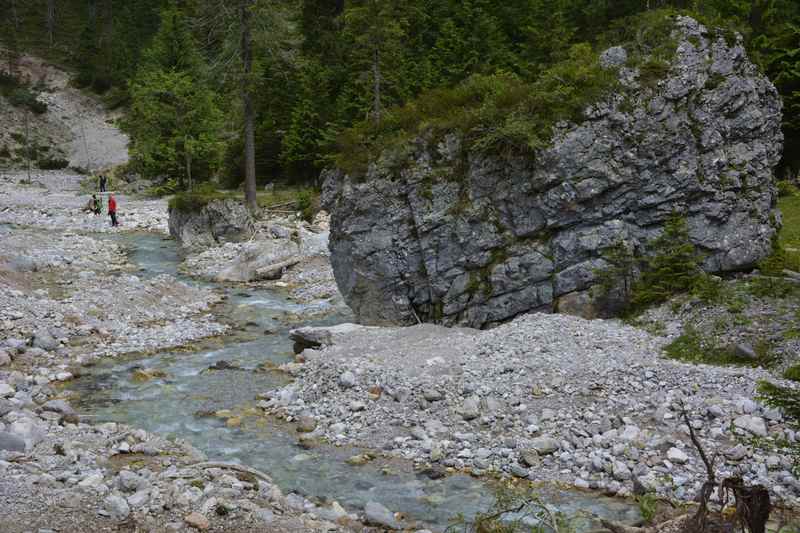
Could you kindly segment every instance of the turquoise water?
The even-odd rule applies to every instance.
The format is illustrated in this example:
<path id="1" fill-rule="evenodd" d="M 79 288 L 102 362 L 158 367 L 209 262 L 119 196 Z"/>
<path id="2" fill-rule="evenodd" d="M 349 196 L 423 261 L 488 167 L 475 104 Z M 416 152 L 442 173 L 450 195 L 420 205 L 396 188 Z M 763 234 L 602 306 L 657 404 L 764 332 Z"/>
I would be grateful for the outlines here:
<path id="1" fill-rule="evenodd" d="M 213 342 L 195 352 L 169 351 L 141 359 L 103 361 L 72 385 L 81 395 L 80 408 L 100 421 L 113 421 L 132 425 L 166 436 L 185 439 L 214 460 L 241 462 L 267 472 L 285 492 L 294 491 L 321 502 L 336 500 L 348 509 L 360 509 L 369 501 L 376 501 L 415 520 L 443 529 L 451 518 L 461 513 L 468 517 L 491 506 L 494 492 L 488 482 L 461 474 L 434 481 L 416 473 L 408 462 L 379 460 L 364 466 L 348 466 L 344 460 L 360 451 L 326 446 L 305 451 L 297 446 L 297 436 L 292 431 L 260 416 L 249 416 L 258 395 L 290 382 L 286 375 L 265 369 L 292 360 L 292 346 L 287 334 L 290 327 L 280 319 L 287 313 L 301 313 L 304 308 L 275 291 L 220 286 L 228 298 L 218 312 L 228 321 L 241 326 L 241 334 Z M 569 515 L 582 511 L 618 521 L 633 522 L 639 518 L 638 510 L 630 503 L 586 493 L 552 489 L 543 493 L 548 502 Z M 133 234 L 116 237 L 130 249 L 130 258 L 141 268 L 143 277 L 165 274 L 177 275 L 179 256 L 173 243 L 154 235 Z M 228 427 L 224 419 L 207 414 L 222 409 L 245 414 L 240 427 Z M 310 322 L 303 325 L 335 324 L 353 319 L 346 310 L 340 310 L 324 319 Z M 140 383 L 133 379 L 136 369 L 156 371 L 163 377 Z M 209 370 L 210 366 L 222 360 L 241 369 Z M 584 530 L 596 526 L 592 521 L 585 521 Z"/>

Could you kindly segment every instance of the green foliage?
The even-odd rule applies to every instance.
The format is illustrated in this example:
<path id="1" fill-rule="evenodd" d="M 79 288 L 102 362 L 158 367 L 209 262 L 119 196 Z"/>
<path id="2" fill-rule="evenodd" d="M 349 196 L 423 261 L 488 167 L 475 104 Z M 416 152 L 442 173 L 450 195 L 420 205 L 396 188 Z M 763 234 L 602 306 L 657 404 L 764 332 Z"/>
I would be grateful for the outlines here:
<path id="1" fill-rule="evenodd" d="M 662 235 L 650 243 L 648 253 L 645 259 L 642 275 L 633 288 L 631 303 L 634 308 L 642 308 L 667 301 L 671 297 L 678 294 L 690 292 L 696 287 L 703 274 L 699 267 L 700 258 L 689 239 L 688 226 L 685 219 L 674 214 L 666 221 Z"/>
<path id="2" fill-rule="evenodd" d="M 312 222 L 316 214 L 319 210 L 319 194 L 313 189 L 302 189 L 298 191 L 296 203 L 297 208 L 301 213 L 303 219 L 308 222 Z"/>
<path id="3" fill-rule="evenodd" d="M 789 367 L 783 372 L 783 378 L 791 381 L 800 382 L 800 364 L 796 364 Z"/>
<path id="4" fill-rule="evenodd" d="M 552 127 L 560 120 L 579 121 L 586 106 L 598 100 L 615 86 L 616 79 L 612 73 L 601 68 L 596 55 L 588 44 L 579 44 L 571 48 L 568 59 L 547 70 L 533 83 L 525 82 L 517 75 L 506 72 L 489 75 L 474 75 L 463 83 L 451 89 L 438 89 L 430 91 L 402 107 L 389 110 L 379 125 L 369 121 L 363 121 L 354 128 L 345 132 L 340 139 L 337 165 L 350 172 L 363 172 L 368 161 L 375 160 L 385 149 L 399 146 L 415 136 L 427 133 L 439 136 L 452 132 L 463 134 L 468 146 L 480 151 L 529 151 L 546 146 L 550 140 Z"/>
<path id="5" fill-rule="evenodd" d="M 653 519 L 655 518 L 658 511 L 658 506 L 659 504 L 657 495 L 651 493 L 647 493 L 636 497 L 636 501 L 643 520 L 646 524 L 652 523 Z"/>
<path id="6" fill-rule="evenodd" d="M 41 102 L 38 98 L 39 93 L 28 84 L 21 81 L 16 77 L 8 72 L 0 71 L 0 95 L 6 98 L 10 105 L 21 108 L 25 108 L 36 114 L 44 114 L 47 110 L 47 104 Z"/>
<path id="7" fill-rule="evenodd" d="M 793 195 L 779 198 L 778 205 L 783 217 L 783 226 L 778 236 L 778 247 L 782 253 L 782 268 L 786 268 L 800 273 L 800 195 Z"/>
<path id="8" fill-rule="evenodd" d="M 214 92 L 213 99 L 223 115 L 222 131 L 225 178 L 235 187 L 241 176 L 241 116 L 240 93 L 243 82 L 253 89 L 256 112 L 257 169 L 260 176 L 291 181 L 311 180 L 323 165 L 339 160 L 346 168 L 363 170 L 370 159 L 424 130 L 439 134 L 451 123 L 471 127 L 463 132 L 478 149 L 498 151 L 535 148 L 548 140 L 553 121 L 581 115 L 582 105 L 595 99 L 594 90 L 605 84 L 594 77 L 592 52 L 576 64 L 574 46 L 587 42 L 595 50 L 623 43 L 645 86 L 653 86 L 663 77 L 676 49 L 670 34 L 675 13 L 693 14 L 710 28 L 721 26 L 742 30 L 749 53 L 775 83 L 784 100 L 785 168 L 800 169 L 800 3 L 793 0 L 706 0 L 702 2 L 621 0 L 526 0 L 506 3 L 487 0 L 409 0 L 401 2 L 301 0 L 297 2 L 253 0 L 255 72 L 245 80 L 239 75 L 237 10 L 223 0 L 58 0 L 54 27 L 46 24 L 46 0 L 16 0 L 14 16 L 0 17 L 0 41 L 9 51 L 9 63 L 26 51 L 77 70 L 79 84 L 105 93 L 110 106 L 129 103 L 129 89 L 144 71 L 202 72 L 192 83 Z M 202 162 L 196 171 L 201 177 L 218 172 L 210 162 Z M 375 112 L 375 80 L 380 82 L 379 113 Z M 460 102 L 460 94 L 478 91 L 473 101 Z M 9 0 L 0 0 L 0 13 L 11 13 Z M 427 111 L 425 100 L 445 105 Z M 25 95 L 18 95 L 19 102 L 33 102 Z M 216 67 L 208 77 L 205 64 Z M 404 118 L 402 108 L 417 116 Z M 721 80 L 712 77 L 709 89 Z M 382 126 L 373 126 L 378 114 Z M 161 26 L 162 37 L 153 38 Z M 568 75 L 557 70 L 562 64 Z M 731 42 L 730 30 L 723 34 Z"/>
<path id="9" fill-rule="evenodd" d="M 769 345 L 763 342 L 758 342 L 755 350 L 757 358 L 753 359 L 739 355 L 734 349 L 717 345 L 713 337 L 704 335 L 691 325 L 688 325 L 680 336 L 664 347 L 664 352 L 669 358 L 692 363 L 725 366 L 733 366 L 768 367 L 774 364 L 775 360 L 769 349 Z"/>
<path id="10" fill-rule="evenodd" d="M 184 212 L 196 212 L 200 210 L 212 201 L 229 199 L 235 197 L 231 193 L 227 193 L 223 191 L 219 191 L 210 183 L 206 183 L 199 186 L 192 191 L 180 192 L 174 195 L 169 201 L 169 209 Z"/>
<path id="11" fill-rule="evenodd" d="M 800 195 L 800 189 L 793 183 L 787 180 L 781 180 L 777 182 L 778 194 L 781 198 L 787 197 L 791 197 Z"/>
<path id="12" fill-rule="evenodd" d="M 65 159 L 55 157 L 57 158 L 49 158 L 39 159 L 37 165 L 40 169 L 45 170 L 60 170 L 69 167 L 69 161 Z"/>
<path id="13" fill-rule="evenodd" d="M 223 116 L 217 104 L 217 97 L 203 82 L 201 60 L 191 34 L 184 14 L 173 2 L 162 14 L 162 24 L 151 45 L 144 53 L 145 59 L 139 72 L 130 86 L 131 106 L 122 126 L 131 136 L 131 166 L 147 177 L 154 178 L 175 177 L 181 189 L 190 186 L 190 178 L 194 181 L 206 180 L 220 168 L 224 147 L 219 136 L 223 126 Z"/>

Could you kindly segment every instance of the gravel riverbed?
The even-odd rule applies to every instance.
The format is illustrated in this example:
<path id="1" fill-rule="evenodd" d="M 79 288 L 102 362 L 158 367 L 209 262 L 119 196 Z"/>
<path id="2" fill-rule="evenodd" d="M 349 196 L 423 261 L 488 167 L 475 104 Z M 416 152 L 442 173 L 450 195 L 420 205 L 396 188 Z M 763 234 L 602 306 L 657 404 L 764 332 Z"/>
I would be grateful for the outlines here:
<path id="1" fill-rule="evenodd" d="M 569 316 L 531 314 L 489 331 L 447 329 L 427 324 L 409 328 L 368 328 L 352 325 L 297 330 L 294 334 L 302 346 L 321 342 L 321 349 L 306 348 L 286 369 L 298 377 L 295 383 L 270 393 L 261 407 L 315 429 L 305 438 L 321 438 L 337 444 L 370 444 L 433 471 L 451 469 L 537 480 L 550 480 L 624 496 L 645 490 L 681 500 L 692 500 L 705 479 L 705 470 L 681 415 L 684 405 L 691 424 L 709 455 L 718 454 L 717 478 L 733 475 L 768 486 L 775 501 L 797 508 L 800 483 L 792 472 L 792 458 L 786 446 L 800 438 L 785 422 L 780 412 L 759 404 L 754 390 L 759 380 L 773 377 L 765 370 L 685 364 L 666 359 L 659 353 L 667 340 L 612 320 L 589 321 Z"/>

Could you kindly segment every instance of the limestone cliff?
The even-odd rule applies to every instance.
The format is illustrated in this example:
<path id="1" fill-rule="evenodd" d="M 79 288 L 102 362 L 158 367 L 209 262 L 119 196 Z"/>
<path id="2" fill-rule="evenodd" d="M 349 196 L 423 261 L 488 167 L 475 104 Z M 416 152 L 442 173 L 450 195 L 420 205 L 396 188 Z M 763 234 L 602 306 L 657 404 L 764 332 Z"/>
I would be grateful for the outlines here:
<path id="1" fill-rule="evenodd" d="M 550 145 L 533 156 L 489 155 L 466 149 L 457 130 L 434 144 L 423 135 L 410 143 L 399 166 L 371 165 L 365 176 L 352 176 L 336 170 L 327 172 L 323 201 L 332 215 L 331 248 L 334 271 L 343 296 L 364 324 L 411 323 L 417 320 L 482 327 L 531 311 L 556 311 L 586 301 L 597 270 L 604 268 L 603 250 L 622 240 L 639 253 L 660 233 L 667 216 L 677 211 L 687 218 L 692 241 L 704 255 L 706 271 L 719 272 L 749 269 L 768 253 L 779 222 L 773 172 L 782 152 L 781 103 L 775 88 L 747 58 L 740 38 L 730 44 L 690 18 L 678 18 L 673 36 L 678 46 L 668 71 L 657 84 L 642 84 L 638 69 L 626 64 L 627 52 L 622 46 L 607 50 L 600 59 L 604 66 L 619 73 L 620 89 L 612 96 L 585 109 L 583 122 L 557 124 Z"/>

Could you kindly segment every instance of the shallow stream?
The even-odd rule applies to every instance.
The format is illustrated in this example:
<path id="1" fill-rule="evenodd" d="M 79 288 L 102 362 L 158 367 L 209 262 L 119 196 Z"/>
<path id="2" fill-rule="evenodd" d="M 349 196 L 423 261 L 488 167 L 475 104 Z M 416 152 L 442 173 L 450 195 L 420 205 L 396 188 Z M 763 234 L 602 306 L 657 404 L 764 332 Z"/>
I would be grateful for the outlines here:
<path id="1" fill-rule="evenodd" d="M 351 319 L 346 310 L 337 311 L 322 321 L 288 324 L 281 317 L 304 313 L 304 307 L 271 290 L 217 286 L 228 296 L 220 311 L 223 319 L 238 326 L 236 335 L 209 341 L 196 351 L 174 350 L 143 358 L 106 360 L 88 370 L 72 387 L 80 393 L 79 409 L 100 422 L 111 421 L 127 424 L 169 437 L 185 439 L 214 460 L 240 462 L 267 472 L 285 492 L 293 491 L 320 502 L 336 500 L 348 509 L 360 509 L 369 501 L 376 501 L 415 520 L 442 530 L 455 515 L 471 516 L 493 504 L 491 483 L 465 475 L 454 475 L 434 481 L 416 473 L 408 462 L 378 460 L 363 466 L 349 466 L 344 460 L 360 451 L 326 446 L 310 450 L 298 448 L 296 435 L 288 429 L 259 415 L 254 406 L 256 396 L 287 383 L 287 376 L 265 369 L 292 360 L 292 347 L 287 332 L 294 327 L 338 323 Z M 121 234 L 112 238 L 129 247 L 131 261 L 140 267 L 142 277 L 170 274 L 195 284 L 178 274 L 179 256 L 173 242 L 151 234 Z M 638 508 L 630 503 L 585 492 L 544 489 L 543 496 L 567 516 L 581 511 L 609 519 L 631 523 L 639 518 Z M 236 428 L 210 413 L 228 409 L 242 421 Z M 161 377 L 146 381 L 136 381 L 135 370 L 144 368 Z M 208 370 L 219 361 L 229 362 L 241 369 Z M 582 530 L 595 527 L 594 520 L 582 520 Z"/>

